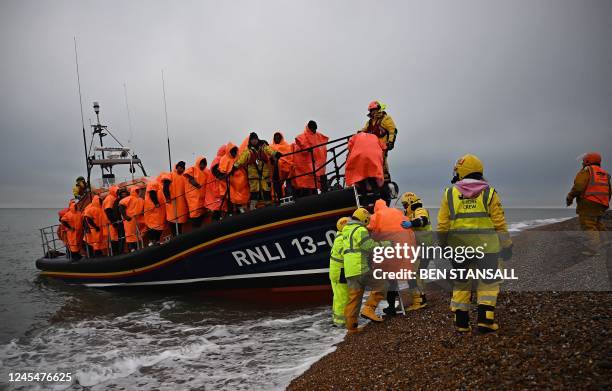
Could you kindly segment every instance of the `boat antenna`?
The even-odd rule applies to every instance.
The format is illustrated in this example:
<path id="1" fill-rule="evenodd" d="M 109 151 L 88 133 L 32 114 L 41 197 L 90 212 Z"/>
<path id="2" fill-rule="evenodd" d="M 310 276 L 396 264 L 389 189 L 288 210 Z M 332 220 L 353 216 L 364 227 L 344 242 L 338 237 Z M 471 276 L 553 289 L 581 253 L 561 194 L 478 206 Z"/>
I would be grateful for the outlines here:
<path id="1" fill-rule="evenodd" d="M 80 110 L 82 126 L 82 131 L 84 147 L 84 151 L 86 160 L 87 176 L 87 183 L 90 195 L 91 194 L 90 173 L 90 169 L 88 153 L 86 135 L 84 124 L 84 118 L 83 109 L 81 88 L 80 79 L 80 74 L 79 69 L 78 58 L 77 43 L 75 35 L 73 38 L 74 42 L 75 58 L 76 70 L 78 90 L 79 96 Z"/>
<path id="2" fill-rule="evenodd" d="M 124 94 L 127 114 L 128 122 L 129 133 L 128 146 L 130 149 L 130 159 L 133 160 L 133 156 L 134 150 L 132 147 L 133 132 L 130 112 L 128 100 L 127 89 L 127 88 L 125 81 L 123 85 L 124 89 Z M 130 171 L 132 178 L 133 181 L 134 179 L 134 175 L 135 171 L 133 167 L 133 164 L 130 164 Z"/>
<path id="3" fill-rule="evenodd" d="M 165 85 L 164 72 L 162 68 L 161 70 L 162 85 L 163 93 L 164 107 L 165 117 L 166 133 L 167 139 L 168 159 L 169 165 L 169 171 L 172 172 L 172 166 L 171 151 L 169 133 L 168 118 L 167 107 L 166 96 Z"/>

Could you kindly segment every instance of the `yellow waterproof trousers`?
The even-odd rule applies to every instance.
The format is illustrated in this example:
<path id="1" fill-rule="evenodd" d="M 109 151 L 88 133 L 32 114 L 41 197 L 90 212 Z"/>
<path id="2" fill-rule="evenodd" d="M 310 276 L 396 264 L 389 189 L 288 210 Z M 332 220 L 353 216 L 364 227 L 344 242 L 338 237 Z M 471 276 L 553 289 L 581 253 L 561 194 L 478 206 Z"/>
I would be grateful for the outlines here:
<path id="1" fill-rule="evenodd" d="M 340 326 L 345 326 L 345 308 L 349 299 L 348 287 L 346 279 L 344 276 L 344 269 L 342 264 L 331 260 L 330 265 L 329 276 L 333 292 L 333 302 L 332 306 L 333 314 L 333 323 Z"/>

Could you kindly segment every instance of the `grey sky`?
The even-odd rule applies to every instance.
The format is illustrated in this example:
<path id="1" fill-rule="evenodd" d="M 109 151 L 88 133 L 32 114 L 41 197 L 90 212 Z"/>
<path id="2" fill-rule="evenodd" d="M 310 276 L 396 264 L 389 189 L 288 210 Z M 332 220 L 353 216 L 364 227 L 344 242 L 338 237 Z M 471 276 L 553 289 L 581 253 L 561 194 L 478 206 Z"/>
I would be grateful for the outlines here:
<path id="1" fill-rule="evenodd" d="M 576 155 L 589 150 L 600 150 L 609 169 L 612 149 L 612 1 L 379 1 L 193 1 L 1 1 L 0 6 L 0 134 L 0 206 L 64 206 L 75 177 L 83 173 L 84 162 L 73 50 L 73 35 L 78 39 L 85 119 L 94 118 L 91 103 L 96 99 L 102 106 L 102 120 L 125 142 L 129 137 L 122 83 L 127 83 L 134 132 L 133 145 L 152 175 L 167 168 L 160 68 L 165 70 L 173 158 L 192 162 L 197 154 L 212 158 L 218 146 L 231 140 L 237 144 L 252 130 L 269 139 L 275 129 L 281 129 L 289 139 L 297 135 L 309 119 L 317 120 L 322 131 L 332 137 L 343 136 L 363 125 L 368 101 L 382 99 L 399 127 L 398 143 L 390 158 L 392 174 L 403 189 L 421 193 L 429 206 L 438 204 L 442 188 L 449 183 L 453 161 L 467 151 L 478 155 L 485 161 L 486 173 L 507 206 L 561 206 L 578 166 Z"/>

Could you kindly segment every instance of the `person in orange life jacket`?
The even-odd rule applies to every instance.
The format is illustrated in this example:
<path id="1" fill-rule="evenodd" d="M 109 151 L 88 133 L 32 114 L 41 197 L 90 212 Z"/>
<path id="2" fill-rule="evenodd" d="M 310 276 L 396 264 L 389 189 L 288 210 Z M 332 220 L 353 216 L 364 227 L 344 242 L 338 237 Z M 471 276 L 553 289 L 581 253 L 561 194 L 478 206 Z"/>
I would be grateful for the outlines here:
<path id="1" fill-rule="evenodd" d="M 76 207 L 74 200 L 70 200 L 68 210 L 61 218 L 61 224 L 66 228 L 67 244 L 67 258 L 75 261 L 81 259 L 82 257 L 80 253 L 83 239 L 82 214 Z"/>
<path id="2" fill-rule="evenodd" d="M 575 198 L 577 203 L 576 212 L 579 216 L 580 228 L 589 235 L 588 246 L 583 253 L 583 255 L 590 256 L 598 255 L 601 244 L 601 232 L 606 231 L 606 229 L 603 218 L 608 208 L 612 190 L 611 191 L 610 177 L 609 173 L 601 167 L 601 154 L 594 152 L 582 155 L 582 168 L 577 174 L 574 180 L 574 184 L 566 198 L 566 202 L 567 206 L 571 206 Z"/>
<path id="3" fill-rule="evenodd" d="M 144 201 L 140 196 L 140 187 L 132 185 L 134 186 L 130 186 L 130 190 L 129 196 L 122 198 L 119 204 L 119 207 L 123 220 L 124 227 L 126 235 L 126 243 L 130 252 L 137 250 L 139 238 L 139 234 L 141 234 L 138 221 L 141 217 L 144 210 Z"/>
<path id="4" fill-rule="evenodd" d="M 109 194 L 105 197 L 102 206 L 107 220 L 110 225 L 109 230 L 112 254 L 117 256 L 123 252 L 124 244 L 124 237 L 125 235 L 120 213 L 118 208 L 120 199 L 119 190 L 119 186 L 111 186 L 109 190 Z"/>
<path id="5" fill-rule="evenodd" d="M 346 160 L 345 178 L 347 187 L 355 185 L 360 193 L 380 193 L 384 183 L 384 172 L 383 168 L 385 143 L 384 145 L 375 134 L 364 132 L 360 132 L 350 138 L 347 146 L 348 152 Z M 389 197 L 383 197 L 388 204 L 390 200 Z M 375 194 L 381 196 L 384 194 Z"/>
<path id="6" fill-rule="evenodd" d="M 219 186 L 220 191 L 223 195 L 222 200 L 222 206 L 226 208 L 229 214 L 238 214 L 243 213 L 249 201 L 250 196 L 250 192 L 247 174 L 242 167 L 238 168 L 234 166 L 239 152 L 239 148 L 231 142 L 226 145 L 226 152 L 221 158 L 219 164 L 213 168 L 213 175 L 220 179 Z"/>
<path id="7" fill-rule="evenodd" d="M 163 176 L 162 183 L 163 193 L 166 199 L 166 215 L 173 238 L 179 235 L 182 233 L 183 224 L 187 222 L 188 216 L 188 209 L 185 197 L 184 190 L 185 190 L 183 173 L 184 173 L 187 164 L 183 161 L 179 161 L 175 166 L 175 170 L 168 175 Z"/>
<path id="8" fill-rule="evenodd" d="M 90 257 L 97 257 L 103 255 L 103 250 L 108 247 L 107 228 L 105 225 L 105 216 L 102 208 L 102 204 L 99 195 L 94 195 L 91 202 L 85 209 L 83 213 L 83 224 L 85 228 L 86 236 L 86 244 L 87 244 Z"/>
<path id="9" fill-rule="evenodd" d="M 292 195 L 291 181 L 287 179 L 291 176 L 293 161 L 293 154 L 285 157 L 281 157 L 278 161 L 278 164 L 274 164 L 273 181 L 273 186 L 274 196 L 277 201 L 283 197 Z M 273 149 L 283 154 L 287 154 L 292 152 L 292 146 L 286 142 L 282 133 L 279 131 L 274 133 L 273 138 L 273 143 L 269 146 Z"/>
<path id="10" fill-rule="evenodd" d="M 186 169 L 183 175 L 186 179 L 185 188 L 185 195 L 189 210 L 189 216 L 193 227 L 197 228 L 201 226 L 204 219 L 208 212 L 208 208 L 206 206 L 206 192 L 209 191 L 208 184 L 211 180 L 210 178 L 212 175 L 207 168 L 207 162 L 206 157 L 197 157 L 196 164 Z"/>
<path id="11" fill-rule="evenodd" d="M 260 140 L 258 136 L 255 132 L 251 132 L 249 136 L 247 145 L 244 151 L 239 155 L 234 164 L 234 168 L 246 166 L 249 184 L 250 194 L 250 209 L 255 209 L 258 203 L 262 201 L 267 205 L 271 200 L 270 173 L 270 161 L 276 157 L 280 157 L 281 153 L 276 151 L 270 147 L 266 141 Z"/>
<path id="12" fill-rule="evenodd" d="M 147 183 L 144 204 L 144 220 L 147 227 L 146 235 L 149 245 L 159 243 L 162 234 L 166 225 L 166 202 L 165 197 L 161 188 L 161 180 L 159 177 L 151 180 Z"/>
<path id="13" fill-rule="evenodd" d="M 208 184 L 205 200 L 205 204 L 212 212 L 212 219 L 215 221 L 220 221 L 222 214 L 222 200 L 223 198 L 221 180 L 215 175 L 215 171 L 220 176 L 219 167 L 221 159 L 226 154 L 226 145 L 222 145 L 218 150 L 216 156 L 213 160 L 211 166 L 211 176 L 209 186 Z"/>
<path id="14" fill-rule="evenodd" d="M 327 146 L 323 145 L 308 151 L 301 152 L 293 155 L 293 162 L 292 185 L 294 192 L 294 196 L 300 197 L 317 194 L 319 189 L 325 190 L 327 180 L 326 175 L 325 165 L 327 158 Z M 293 147 L 294 151 L 304 150 L 319 145 L 327 143 L 329 138 L 318 131 L 318 124 L 311 119 L 307 124 L 302 134 L 296 137 Z M 316 172 L 313 174 L 313 159 Z"/>

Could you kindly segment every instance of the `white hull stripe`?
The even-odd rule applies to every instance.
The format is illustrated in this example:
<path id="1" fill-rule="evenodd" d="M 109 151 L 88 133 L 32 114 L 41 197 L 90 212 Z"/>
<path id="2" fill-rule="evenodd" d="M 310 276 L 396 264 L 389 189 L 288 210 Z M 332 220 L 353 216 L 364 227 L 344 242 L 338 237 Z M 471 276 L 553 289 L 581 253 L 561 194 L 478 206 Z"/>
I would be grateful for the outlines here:
<path id="1" fill-rule="evenodd" d="M 90 287 L 100 287 L 123 286 L 142 286 L 161 285 L 184 284 L 207 281 L 215 281 L 241 279 L 259 278 L 270 277 L 296 275 L 319 274 L 328 273 L 330 268 L 325 268 L 323 269 L 313 269 L 277 272 L 246 274 L 199 278 L 174 280 L 137 282 L 121 283 L 95 283 L 81 284 Z"/>

